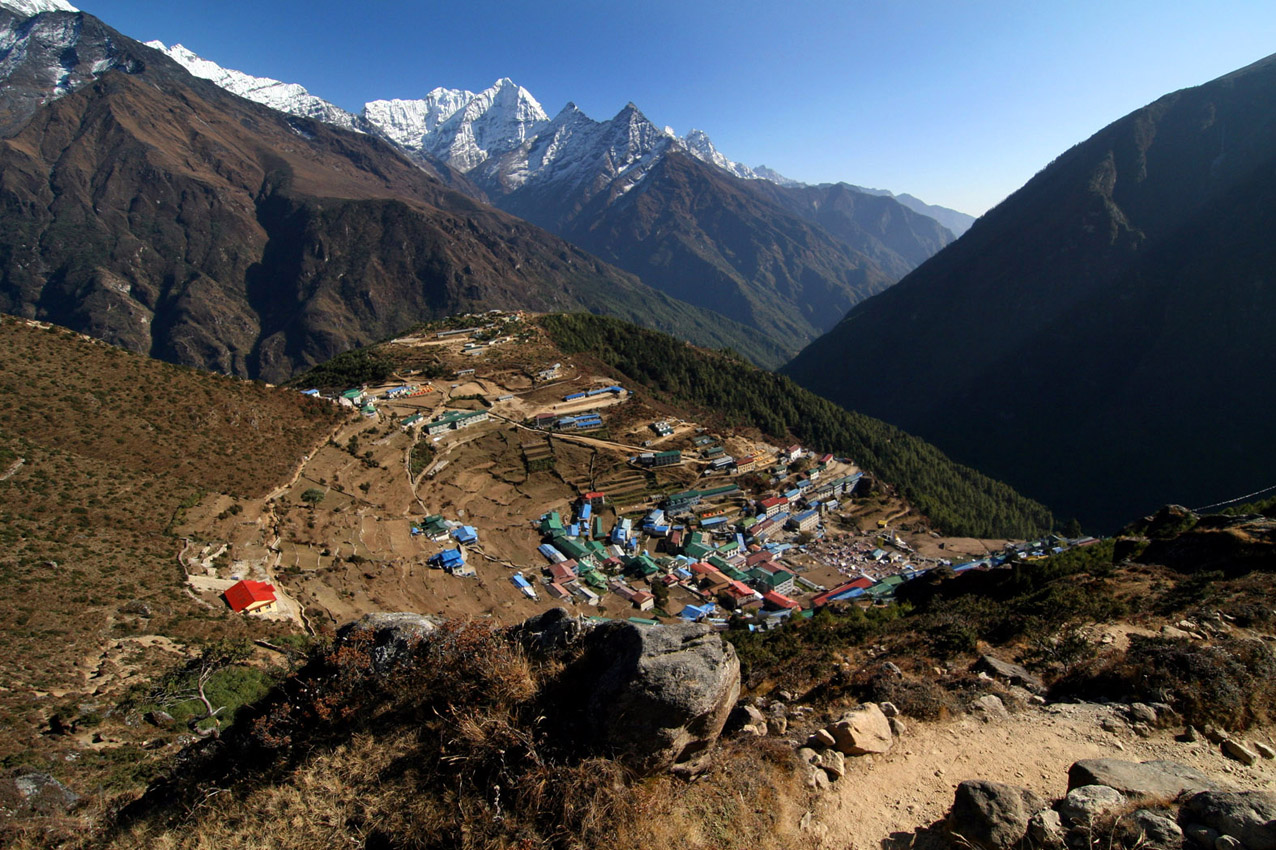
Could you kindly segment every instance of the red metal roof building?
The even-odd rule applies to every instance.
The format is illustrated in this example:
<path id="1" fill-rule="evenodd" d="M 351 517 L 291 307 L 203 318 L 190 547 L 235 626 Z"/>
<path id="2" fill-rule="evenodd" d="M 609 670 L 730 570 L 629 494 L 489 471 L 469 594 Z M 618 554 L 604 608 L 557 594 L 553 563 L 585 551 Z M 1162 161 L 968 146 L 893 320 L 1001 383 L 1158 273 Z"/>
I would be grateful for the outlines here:
<path id="1" fill-rule="evenodd" d="M 243 612 L 274 611 L 277 602 L 274 586 L 268 583 L 249 580 L 241 580 L 224 591 L 223 595 L 231 610 L 237 613 Z"/>

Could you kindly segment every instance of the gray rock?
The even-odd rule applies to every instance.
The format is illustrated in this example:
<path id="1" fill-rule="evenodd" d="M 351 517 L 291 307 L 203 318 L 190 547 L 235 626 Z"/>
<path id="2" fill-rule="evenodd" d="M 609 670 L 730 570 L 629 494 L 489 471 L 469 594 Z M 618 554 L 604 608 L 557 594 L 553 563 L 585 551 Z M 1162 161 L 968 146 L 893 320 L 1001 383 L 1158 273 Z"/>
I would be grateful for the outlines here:
<path id="1" fill-rule="evenodd" d="M 145 720 L 155 726 L 162 728 L 171 728 L 176 726 L 176 721 L 171 714 L 161 709 L 156 709 L 149 712 L 145 715 Z"/>
<path id="2" fill-rule="evenodd" d="M 556 607 L 528 619 L 512 629 L 512 635 L 531 651 L 543 653 L 555 653 L 577 644 L 590 627 L 584 618 L 575 616 L 562 607 Z"/>
<path id="3" fill-rule="evenodd" d="M 1204 791 L 1187 798 L 1180 811 L 1179 820 L 1180 824 L 1200 824 L 1215 830 L 1220 834 L 1233 836 L 1250 850 L 1276 850 L 1276 794 L 1259 791 Z"/>
<path id="4" fill-rule="evenodd" d="M 1248 766 L 1254 764 L 1258 761 L 1259 757 L 1257 753 L 1235 740 L 1230 739 L 1222 742 L 1221 749 L 1224 755 L 1230 758 Z"/>
<path id="5" fill-rule="evenodd" d="M 437 622 L 434 618 L 418 614 L 405 612 L 389 613 L 368 613 L 360 619 L 342 626 L 337 633 L 338 640 L 347 641 L 370 639 L 370 652 L 373 671 L 380 673 L 386 673 L 395 666 L 408 660 L 418 644 L 437 629 Z"/>
<path id="6" fill-rule="evenodd" d="M 884 715 L 888 718 L 897 717 L 900 713 L 897 707 L 892 702 L 879 702 L 879 707 Z"/>
<path id="7" fill-rule="evenodd" d="M 0 783 L 0 809 L 8 809 L 12 811 L 28 811 L 36 814 L 49 816 L 63 814 L 72 810 L 79 804 L 81 797 L 49 774 L 33 772 L 16 776 Z"/>
<path id="8" fill-rule="evenodd" d="M 1215 830 L 1200 824 L 1188 824 L 1183 827 L 1185 837 L 1191 842 L 1199 847 L 1209 850 L 1213 850 L 1215 843 L 1219 837 L 1219 833 Z"/>
<path id="9" fill-rule="evenodd" d="M 1027 835 L 1034 846 L 1055 850 L 1064 846 L 1064 831 L 1059 814 L 1052 809 L 1045 809 L 1034 813 L 1028 821 Z"/>
<path id="10" fill-rule="evenodd" d="M 1180 737 L 1181 740 L 1188 743 L 1196 742 L 1199 738 L 1199 733 L 1193 725 L 1188 724 Z"/>
<path id="11" fill-rule="evenodd" d="M 907 726 L 901 718 L 896 716 L 889 719 L 890 728 L 892 733 L 895 737 L 903 737 L 907 731 Z"/>
<path id="12" fill-rule="evenodd" d="M 845 756 L 840 752 L 834 749 L 828 749 L 819 754 L 819 765 L 828 775 L 831 780 L 839 779 L 845 775 L 846 768 L 845 763 Z"/>
<path id="13" fill-rule="evenodd" d="M 831 782 L 827 773 L 819 765 L 811 765 L 807 774 L 807 786 L 813 790 L 818 791 L 826 790 L 830 786 Z"/>
<path id="14" fill-rule="evenodd" d="M 788 725 L 787 709 L 783 702 L 775 702 L 768 707 L 767 714 L 767 720 L 768 730 L 771 734 L 778 735 L 786 734 Z"/>
<path id="15" fill-rule="evenodd" d="M 952 836 L 958 836 L 981 850 L 1008 850 L 1018 844 L 1026 835 L 1030 817 L 1046 807 L 1046 802 L 1028 789 L 994 782 L 979 780 L 968 780 L 959 784 L 955 794 L 954 803 L 946 822 L 946 829 Z"/>
<path id="16" fill-rule="evenodd" d="M 1270 760 L 1276 758 L 1276 749 L 1261 741 L 1257 741 L 1253 743 L 1253 748 L 1262 758 Z"/>
<path id="17" fill-rule="evenodd" d="M 1215 839 L 1214 846 L 1214 850 L 1245 850 L 1244 846 L 1239 840 L 1232 836 L 1228 835 L 1220 835 Z"/>
<path id="18" fill-rule="evenodd" d="M 1215 726 L 1208 724 L 1202 727 L 1202 734 L 1211 742 L 1217 744 L 1222 744 L 1231 737 L 1224 731 Z"/>
<path id="19" fill-rule="evenodd" d="M 985 672 L 992 676 L 1022 687 L 1034 693 L 1044 693 L 1045 689 L 1043 681 L 1020 665 L 1003 661 L 991 655 L 983 655 L 971 668 L 978 672 Z"/>
<path id="20" fill-rule="evenodd" d="M 1158 718 L 1156 711 L 1146 704 L 1137 702 L 1129 705 L 1127 711 L 1131 719 L 1136 723 L 1142 723 L 1152 727 L 1157 726 Z"/>
<path id="21" fill-rule="evenodd" d="M 903 674 L 902 670 L 895 664 L 893 662 L 887 661 L 882 664 L 881 667 L 882 672 L 887 673 L 898 678 L 902 678 Z"/>
<path id="22" fill-rule="evenodd" d="M 1148 847 L 1152 850 L 1169 850 L 1182 847 L 1184 834 L 1179 825 L 1169 818 L 1150 810 L 1140 809 L 1123 819 L 1123 823 L 1133 835 L 1125 846 Z"/>
<path id="23" fill-rule="evenodd" d="M 637 773 L 648 775 L 670 770 L 689 776 L 707 768 L 709 751 L 719 735 L 740 693 L 740 665 L 734 648 L 706 626 L 688 622 L 654 627 L 614 621 L 594 628 L 585 633 L 582 666 L 596 677 L 586 691 L 589 695 L 585 715 L 596 745 L 615 755 Z"/>
<path id="24" fill-rule="evenodd" d="M 1001 699 L 995 695 L 987 694 L 975 700 L 971 707 L 972 711 L 980 715 L 987 721 L 1004 719 L 1008 717 L 1009 713 Z"/>
<path id="25" fill-rule="evenodd" d="M 801 747 L 796 751 L 796 755 L 799 760 L 807 764 L 819 764 L 820 758 L 820 754 L 816 751 L 808 747 Z"/>
<path id="26" fill-rule="evenodd" d="M 1089 826 L 1102 816 L 1115 812 L 1125 804 L 1125 797 L 1114 789 L 1105 785 L 1087 785 L 1071 789 L 1059 806 L 1059 812 L 1063 822 L 1071 826 Z"/>
<path id="27" fill-rule="evenodd" d="M 1199 771 L 1171 761 L 1154 760 L 1141 763 L 1116 759 L 1084 759 L 1073 764 L 1069 770 L 1069 789 L 1090 785 L 1105 785 L 1127 795 L 1176 799 L 1184 794 L 1222 788 L 1220 784 Z"/>
<path id="28" fill-rule="evenodd" d="M 844 754 L 853 756 L 874 753 L 884 753 L 890 750 L 893 743 L 893 738 L 888 720 L 877 705 L 868 703 L 849 710 L 839 721 L 826 728 L 835 740 L 833 747 Z"/>

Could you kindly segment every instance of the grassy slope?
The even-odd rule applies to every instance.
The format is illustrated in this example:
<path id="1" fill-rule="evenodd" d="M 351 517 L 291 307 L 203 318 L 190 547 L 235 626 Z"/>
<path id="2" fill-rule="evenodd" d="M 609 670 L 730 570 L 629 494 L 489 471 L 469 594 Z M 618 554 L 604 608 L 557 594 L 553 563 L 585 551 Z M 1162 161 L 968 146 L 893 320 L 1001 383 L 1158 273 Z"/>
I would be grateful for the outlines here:
<path id="1" fill-rule="evenodd" d="M 781 439 L 789 433 L 812 448 L 851 456 L 860 465 L 898 488 L 901 494 L 940 527 L 954 535 L 1025 537 L 1049 528 L 1053 520 L 1047 508 L 1021 496 L 1006 485 L 952 461 L 932 445 L 879 421 L 844 409 L 801 388 L 785 377 L 757 369 L 732 358 L 694 348 L 677 340 L 610 319 L 580 314 L 562 314 L 544 317 L 543 326 L 566 353 L 588 352 L 672 402 L 715 412 L 731 424 L 752 426 Z"/>
<path id="2" fill-rule="evenodd" d="M 56 739 L 40 741 L 37 732 L 54 713 L 74 722 L 85 702 L 113 703 L 94 696 L 106 680 L 91 678 L 108 643 L 145 633 L 186 641 L 246 634 L 244 621 L 204 607 L 187 594 L 176 556 L 181 544 L 165 532 L 173 516 L 204 490 L 260 497 L 287 476 L 292 463 L 335 425 L 335 408 L 286 391 L 173 366 L 128 353 L 57 328 L 46 330 L 0 315 L 0 476 L 13 471 L 0 485 L 0 656 L 6 680 L 0 699 L 0 765 L 43 767 L 59 747 Z M 71 764 L 56 758 L 60 776 L 108 760 L 91 754 Z M 120 610 L 137 599 L 149 606 L 152 616 L 140 617 Z"/>

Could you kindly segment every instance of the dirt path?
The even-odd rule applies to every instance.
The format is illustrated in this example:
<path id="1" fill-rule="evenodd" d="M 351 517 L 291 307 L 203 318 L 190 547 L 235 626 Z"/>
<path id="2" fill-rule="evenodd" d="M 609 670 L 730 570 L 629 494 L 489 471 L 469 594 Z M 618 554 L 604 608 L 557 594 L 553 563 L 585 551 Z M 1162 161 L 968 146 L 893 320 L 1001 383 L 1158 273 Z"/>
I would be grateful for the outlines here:
<path id="1" fill-rule="evenodd" d="M 1031 710 L 988 723 L 968 716 L 944 723 L 910 723 L 907 735 L 897 741 L 893 753 L 847 760 L 847 774 L 822 795 L 811 826 L 817 847 L 859 850 L 912 847 L 923 850 L 931 843 L 923 830 L 942 819 L 950 808 L 957 784 L 967 779 L 988 779 L 1027 787 L 1050 800 L 1066 794 L 1068 766 L 1082 758 L 1110 757 L 1133 760 L 1170 759 L 1196 768 L 1215 778 L 1248 789 L 1276 790 L 1276 762 L 1263 760 L 1249 768 L 1223 757 L 1217 747 L 1203 740 L 1189 744 L 1173 740 L 1178 729 L 1158 731 L 1145 740 L 1124 727 L 1116 733 L 1106 732 L 1099 723 L 1117 714 L 1108 706 L 1059 704 Z M 1271 741 L 1273 731 L 1270 727 L 1244 737 Z"/>

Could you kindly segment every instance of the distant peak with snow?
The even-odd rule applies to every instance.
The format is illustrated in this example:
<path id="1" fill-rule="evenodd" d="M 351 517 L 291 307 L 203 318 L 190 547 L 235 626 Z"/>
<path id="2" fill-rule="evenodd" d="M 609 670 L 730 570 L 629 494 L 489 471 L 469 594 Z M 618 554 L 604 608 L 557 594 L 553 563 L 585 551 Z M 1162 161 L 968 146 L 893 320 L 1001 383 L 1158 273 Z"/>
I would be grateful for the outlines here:
<path id="1" fill-rule="evenodd" d="M 302 86 L 264 77 L 256 77 L 237 70 L 227 69 L 214 62 L 204 59 L 179 43 L 168 48 L 158 40 L 146 42 L 146 45 L 162 52 L 184 67 L 193 75 L 207 80 L 232 93 L 285 113 L 316 120 L 359 132 L 357 117 L 311 94 Z M 60 0 L 42 0 L 42 2 L 60 2 Z"/>
<path id="2" fill-rule="evenodd" d="M 78 13 L 80 10 L 63 0 L 0 0 L 0 6 L 8 9 L 18 14 L 28 17 L 43 13 L 52 12 Z"/>

